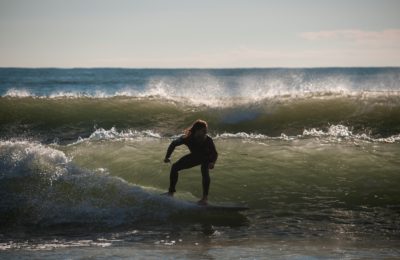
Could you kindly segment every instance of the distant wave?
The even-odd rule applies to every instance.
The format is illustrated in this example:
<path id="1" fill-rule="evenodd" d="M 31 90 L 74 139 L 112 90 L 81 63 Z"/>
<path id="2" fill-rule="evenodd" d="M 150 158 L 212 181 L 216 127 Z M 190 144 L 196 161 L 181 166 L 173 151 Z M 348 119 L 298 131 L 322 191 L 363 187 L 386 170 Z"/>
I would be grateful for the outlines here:
<path id="1" fill-rule="evenodd" d="M 237 97 L 252 100 L 283 96 L 301 96 L 316 93 L 350 94 L 374 92 L 400 92 L 400 68 L 320 68 L 318 69 L 198 69 L 172 69 L 158 70 L 146 69 L 142 70 L 132 69 L 77 69 L 73 70 L 37 69 L 0 69 L 0 95 L 5 96 L 66 97 L 92 97 L 99 98 L 103 97 L 126 96 L 138 97 L 145 96 L 157 96 L 165 98 L 172 98 L 183 97 L 206 104 L 208 100 Z"/>
<path id="2" fill-rule="evenodd" d="M 21 98 L 50 99 L 81 99 L 85 98 L 90 99 L 101 99 L 124 98 L 162 100 L 171 101 L 194 106 L 221 107 L 226 107 L 247 104 L 252 104 L 270 100 L 279 99 L 283 100 L 307 98 L 334 98 L 347 97 L 360 98 L 364 99 L 369 98 L 400 97 L 400 91 L 395 90 L 377 91 L 355 91 L 347 89 L 337 89 L 305 91 L 301 91 L 295 90 L 282 92 L 278 91 L 256 92 L 244 92 L 243 95 L 229 96 L 222 96 L 209 91 L 204 91 L 188 93 L 181 93 L 175 90 L 171 91 L 161 88 L 150 89 L 145 91 L 129 90 L 123 90 L 112 93 L 104 91 L 96 91 L 92 93 L 73 91 L 60 91 L 43 95 L 38 95 L 31 92 L 27 89 L 20 89 L 10 88 L 1 96 L 4 98 Z"/>
<path id="3" fill-rule="evenodd" d="M 296 136 L 302 134 L 305 129 L 318 129 L 326 131 L 333 125 L 343 125 L 348 127 L 354 134 L 359 135 L 365 134 L 373 139 L 386 138 L 400 133 L 400 95 L 384 93 L 363 93 L 355 96 L 341 95 L 329 95 L 306 97 L 285 97 L 261 99 L 257 102 L 248 102 L 242 99 L 235 99 L 219 100 L 221 105 L 213 107 L 194 105 L 193 103 L 155 97 L 68 98 L 63 97 L 53 98 L 7 97 L 0 97 L 0 130 L 5 137 L 14 137 L 20 134 L 39 134 L 49 139 L 56 138 L 75 140 L 79 136 L 86 138 L 92 134 L 93 127 L 107 129 L 114 127 L 123 130 L 141 131 L 151 129 L 162 136 L 176 132 L 180 132 L 197 118 L 203 118 L 209 122 L 211 134 L 233 133 L 242 132 L 259 134 L 274 137 L 279 136 L 283 133 L 289 136 Z"/>
<path id="4" fill-rule="evenodd" d="M 6 73 L 0 69 L 0 93 L 2 97 L 26 97 L 55 99 L 70 98 L 84 98 L 105 99 L 117 97 L 148 98 L 155 98 L 185 103 L 195 106 L 223 107 L 241 104 L 249 104 L 269 99 L 284 98 L 337 97 L 344 97 L 348 96 L 357 97 L 369 97 L 389 95 L 400 96 L 400 68 L 368 68 L 336 69 L 256 69 L 216 70 L 112 70 L 54 70 L 17 70 Z"/>

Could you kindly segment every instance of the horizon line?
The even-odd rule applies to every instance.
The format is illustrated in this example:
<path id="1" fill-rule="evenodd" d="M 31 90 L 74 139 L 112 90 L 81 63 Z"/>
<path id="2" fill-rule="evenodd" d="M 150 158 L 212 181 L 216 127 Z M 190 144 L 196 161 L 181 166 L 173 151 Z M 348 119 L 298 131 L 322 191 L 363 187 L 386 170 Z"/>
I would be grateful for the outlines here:
<path id="1" fill-rule="evenodd" d="M 36 67 L 30 66 L 26 67 L 20 66 L 0 66 L 0 69 L 136 69 L 141 70 L 139 69 L 146 70 L 144 69 L 165 70 L 172 69 L 179 70 L 193 70 L 197 69 L 200 70 L 204 69 L 205 70 L 210 69 L 208 70 L 216 69 L 214 70 L 221 69 L 324 69 L 347 68 L 400 68 L 400 65 L 394 66 L 379 66 L 373 65 L 375 66 L 310 66 L 300 67 L 296 66 L 290 67 L 291 66 L 286 67 L 282 66 L 272 67 L 256 67 L 258 66 L 250 67 L 117 67 L 119 66 L 113 67 L 105 67 L 101 66 L 89 67 L 82 66 L 72 67 L 67 67 L 59 66 L 61 67 L 53 66 L 40 66 Z"/>

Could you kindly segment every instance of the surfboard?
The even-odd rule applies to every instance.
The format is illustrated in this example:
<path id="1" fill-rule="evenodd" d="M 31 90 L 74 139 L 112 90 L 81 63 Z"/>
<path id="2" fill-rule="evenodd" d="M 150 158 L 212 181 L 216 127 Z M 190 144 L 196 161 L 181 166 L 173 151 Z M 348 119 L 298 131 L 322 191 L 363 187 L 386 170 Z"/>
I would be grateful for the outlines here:
<path id="1" fill-rule="evenodd" d="M 201 205 L 191 201 L 185 201 L 188 202 L 194 206 L 198 209 L 210 211 L 230 211 L 235 212 L 249 210 L 249 207 L 245 206 L 246 205 L 230 204 L 232 203 L 226 204 L 213 204 Z M 162 193 L 161 196 L 168 196 L 168 193 Z M 173 197 L 170 198 L 173 199 Z"/>
<path id="2" fill-rule="evenodd" d="M 195 203 L 197 202 L 189 201 L 185 201 L 188 202 L 194 206 L 198 209 L 200 209 L 210 211 L 244 211 L 250 209 L 249 207 L 243 205 L 227 204 L 212 204 L 202 205 Z M 168 192 L 166 193 L 159 194 L 162 196 L 168 196 Z M 171 199 L 174 199 L 172 196 Z"/>
<path id="3" fill-rule="evenodd" d="M 242 205 L 237 205 L 231 204 L 227 205 L 221 204 L 214 204 L 200 205 L 196 203 L 194 203 L 198 208 L 203 209 L 209 211 L 233 211 L 233 212 L 249 210 L 249 207 Z"/>

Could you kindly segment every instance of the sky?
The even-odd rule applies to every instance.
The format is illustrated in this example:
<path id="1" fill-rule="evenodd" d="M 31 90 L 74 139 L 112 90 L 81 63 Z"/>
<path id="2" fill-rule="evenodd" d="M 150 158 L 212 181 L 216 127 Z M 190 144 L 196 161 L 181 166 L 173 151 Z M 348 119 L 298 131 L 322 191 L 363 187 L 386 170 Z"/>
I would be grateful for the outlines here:
<path id="1" fill-rule="evenodd" d="M 216 68 L 249 67 L 333 67 L 400 66 L 400 0 L 262 0 L 144 0 L 140 1 L 132 0 L 0 0 L 0 67 L 119 67 L 142 68 Z"/>

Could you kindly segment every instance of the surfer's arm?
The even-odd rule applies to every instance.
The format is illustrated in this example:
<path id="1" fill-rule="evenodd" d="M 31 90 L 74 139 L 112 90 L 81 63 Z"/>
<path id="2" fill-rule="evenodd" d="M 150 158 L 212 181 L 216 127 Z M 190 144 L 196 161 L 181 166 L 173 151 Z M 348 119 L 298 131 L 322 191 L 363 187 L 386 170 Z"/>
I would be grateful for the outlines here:
<path id="1" fill-rule="evenodd" d="M 175 148 L 177 146 L 184 144 L 184 140 L 183 136 L 180 136 L 180 137 L 172 141 L 169 146 L 167 150 L 167 152 L 165 158 L 165 159 L 169 159 Z"/>

